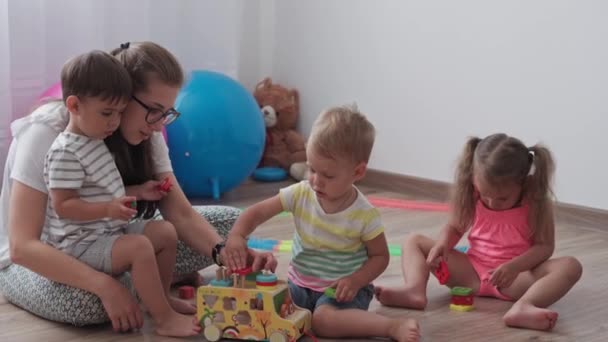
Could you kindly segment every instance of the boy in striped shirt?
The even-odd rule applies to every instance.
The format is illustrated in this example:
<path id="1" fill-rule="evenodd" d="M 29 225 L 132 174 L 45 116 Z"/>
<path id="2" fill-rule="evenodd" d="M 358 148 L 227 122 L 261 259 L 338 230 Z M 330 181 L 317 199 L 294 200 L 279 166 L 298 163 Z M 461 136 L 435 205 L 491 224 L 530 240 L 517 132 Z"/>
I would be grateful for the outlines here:
<path id="1" fill-rule="evenodd" d="M 367 311 L 374 294 L 372 282 L 386 269 L 389 261 L 389 253 L 380 214 L 353 184 L 365 175 L 375 136 L 375 127 L 354 107 L 335 107 L 323 112 L 315 122 L 306 148 L 309 169 L 309 179 L 283 189 L 278 194 L 247 209 L 238 219 L 228 237 L 226 244 L 228 259 L 221 261 L 233 270 L 245 267 L 247 251 L 246 238 L 259 225 L 284 210 L 293 213 L 295 227 L 292 257 L 288 270 L 289 287 L 292 300 L 296 305 L 313 311 L 313 330 L 322 337 L 342 338 L 351 337 L 389 337 L 399 341 L 417 341 L 419 337 L 418 323 L 412 319 L 393 319 Z M 335 298 L 324 293 L 327 288 L 335 288 Z"/>
<path id="2" fill-rule="evenodd" d="M 115 162 L 103 139 L 113 134 L 119 127 L 122 113 L 131 99 L 132 93 L 131 77 L 117 59 L 103 51 L 93 51 L 75 57 L 67 62 L 62 69 L 61 78 L 63 101 L 69 114 L 69 119 L 66 129 L 58 135 L 47 153 L 44 168 L 44 179 L 50 195 L 42 238 L 48 244 L 109 275 L 118 275 L 130 270 L 135 289 L 152 316 L 157 334 L 168 336 L 189 336 L 197 334 L 200 329 L 193 321 L 195 309 L 190 304 L 169 295 L 170 284 L 176 256 L 177 235 L 172 224 L 166 221 L 130 221 L 138 212 L 133 204 L 136 200 L 157 201 L 167 194 L 157 188 L 158 181 L 151 180 L 146 183 L 125 188 Z M 113 326 L 143 326 L 143 320 L 140 308 L 135 308 L 128 318 L 130 322 L 113 322 Z M 113 321 L 119 318 L 109 316 Z"/>

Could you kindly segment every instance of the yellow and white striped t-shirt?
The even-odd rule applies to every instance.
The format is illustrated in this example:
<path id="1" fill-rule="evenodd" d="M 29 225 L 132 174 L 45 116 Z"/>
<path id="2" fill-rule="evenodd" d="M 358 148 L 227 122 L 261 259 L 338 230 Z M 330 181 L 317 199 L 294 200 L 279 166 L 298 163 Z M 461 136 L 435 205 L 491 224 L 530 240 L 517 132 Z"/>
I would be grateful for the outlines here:
<path id="1" fill-rule="evenodd" d="M 317 200 L 315 192 L 306 180 L 280 190 L 280 197 L 284 210 L 293 213 L 295 229 L 291 264 L 290 262 L 288 277 L 294 284 L 317 291 L 323 291 L 336 280 L 354 273 L 365 263 L 368 257 L 364 242 L 371 240 L 385 231 L 382 223 L 379 211 L 370 204 L 362 193 L 357 188 L 357 197 L 350 207 L 338 213 L 326 214 Z"/>

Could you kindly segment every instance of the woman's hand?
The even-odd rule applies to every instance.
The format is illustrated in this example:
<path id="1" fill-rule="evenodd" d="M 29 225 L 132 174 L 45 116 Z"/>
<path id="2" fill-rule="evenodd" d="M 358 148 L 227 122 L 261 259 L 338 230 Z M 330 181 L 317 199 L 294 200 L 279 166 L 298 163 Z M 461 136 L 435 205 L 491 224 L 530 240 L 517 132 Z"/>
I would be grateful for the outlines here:
<path id="1" fill-rule="evenodd" d="M 101 291 L 98 295 L 101 300 L 105 310 L 112 323 L 113 330 L 116 332 L 127 332 L 133 330 L 138 330 L 142 328 L 143 324 L 143 316 L 138 304 L 127 288 L 118 281 L 110 276 L 108 276 L 101 287 Z"/>
<path id="2" fill-rule="evenodd" d="M 271 252 L 258 252 L 250 248 L 246 248 L 246 266 L 251 266 L 253 272 L 257 272 L 263 270 L 269 270 L 275 272 L 278 264 L 277 260 Z M 229 257 L 225 248 L 221 249 L 220 256 L 220 261 L 225 264 L 230 270 L 236 270 L 244 267 L 237 268 L 233 269 L 225 262 Z"/>
<path id="3" fill-rule="evenodd" d="M 247 266 L 248 258 L 248 251 L 247 242 L 245 238 L 237 234 L 229 234 L 224 247 L 220 252 L 220 262 L 230 270 L 233 271 L 245 268 Z"/>

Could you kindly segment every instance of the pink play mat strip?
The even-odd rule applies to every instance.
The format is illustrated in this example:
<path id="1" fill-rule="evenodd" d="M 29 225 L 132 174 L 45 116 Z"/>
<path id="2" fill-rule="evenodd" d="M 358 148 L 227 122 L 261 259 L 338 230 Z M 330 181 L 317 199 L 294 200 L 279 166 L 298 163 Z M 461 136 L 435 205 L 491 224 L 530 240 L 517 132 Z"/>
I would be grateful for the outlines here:
<path id="1" fill-rule="evenodd" d="M 386 208 L 393 208 L 411 210 L 436 211 L 444 212 L 448 211 L 449 207 L 447 203 L 433 202 L 425 202 L 408 200 L 400 199 L 394 199 L 370 196 L 368 199 L 371 204 L 377 207 Z"/>

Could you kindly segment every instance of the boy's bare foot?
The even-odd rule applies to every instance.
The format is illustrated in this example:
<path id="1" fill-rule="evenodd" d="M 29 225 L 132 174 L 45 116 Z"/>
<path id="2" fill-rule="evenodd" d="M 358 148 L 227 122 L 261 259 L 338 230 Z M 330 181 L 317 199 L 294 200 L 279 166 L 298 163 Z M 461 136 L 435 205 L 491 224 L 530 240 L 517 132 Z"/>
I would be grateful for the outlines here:
<path id="1" fill-rule="evenodd" d="M 523 303 L 515 303 L 512 307 L 504 316 L 503 319 L 507 326 L 540 330 L 547 331 L 552 329 L 555 325 L 558 318 L 558 313 L 547 309 L 535 307 L 531 304 Z"/>
<path id="2" fill-rule="evenodd" d="M 156 333 L 161 336 L 182 337 L 193 336 L 199 334 L 202 328 L 197 324 L 195 316 L 184 315 L 172 311 L 163 319 L 156 323 Z"/>
<path id="3" fill-rule="evenodd" d="M 414 289 L 409 289 L 405 287 L 397 288 L 387 288 L 379 286 L 375 286 L 375 296 L 380 303 L 386 306 L 402 307 L 421 310 L 425 308 L 427 304 L 426 293 L 418 291 Z"/>
<path id="4" fill-rule="evenodd" d="M 390 331 L 390 337 L 398 342 L 418 342 L 420 339 L 420 330 L 419 325 L 417 321 L 413 319 L 407 319 L 401 320 L 395 319 L 392 324 Z"/>
<path id="5" fill-rule="evenodd" d="M 191 315 L 196 313 L 196 306 L 192 303 L 186 300 L 183 300 L 172 296 L 168 296 L 168 301 L 171 307 L 177 312 L 183 314 L 187 314 Z"/>

